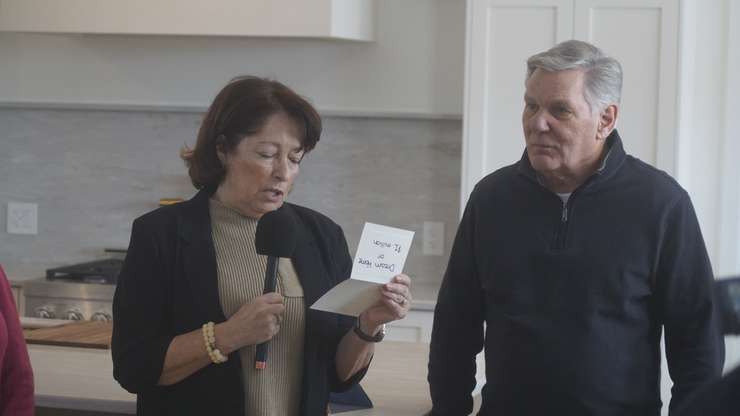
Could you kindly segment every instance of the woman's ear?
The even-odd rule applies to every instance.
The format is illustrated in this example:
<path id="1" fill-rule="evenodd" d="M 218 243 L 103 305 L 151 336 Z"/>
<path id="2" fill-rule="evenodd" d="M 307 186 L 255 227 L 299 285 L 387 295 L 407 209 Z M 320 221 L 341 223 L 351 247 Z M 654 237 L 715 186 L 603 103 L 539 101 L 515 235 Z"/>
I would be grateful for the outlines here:
<path id="1" fill-rule="evenodd" d="M 216 150 L 217 156 L 222 166 L 226 166 L 226 155 L 225 148 L 226 140 L 224 135 L 219 135 L 216 139 Z"/>
<path id="2" fill-rule="evenodd" d="M 609 136 L 616 125 L 619 110 L 617 104 L 612 104 L 608 106 L 601 112 L 599 122 L 597 129 L 597 139 L 604 139 Z"/>

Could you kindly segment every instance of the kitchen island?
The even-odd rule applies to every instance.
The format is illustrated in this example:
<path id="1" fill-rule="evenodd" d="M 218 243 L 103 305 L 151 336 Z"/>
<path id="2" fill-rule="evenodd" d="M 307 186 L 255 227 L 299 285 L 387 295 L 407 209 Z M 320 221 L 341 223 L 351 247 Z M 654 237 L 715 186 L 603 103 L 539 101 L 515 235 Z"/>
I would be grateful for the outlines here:
<path id="1" fill-rule="evenodd" d="M 104 412 L 112 414 L 135 414 L 135 397 L 119 386 L 112 376 L 112 363 L 109 350 L 41 345 L 28 345 L 35 377 L 37 406 L 52 409 L 67 409 L 91 412 Z M 348 416 L 364 416 L 387 415 L 400 416 L 422 415 L 431 408 L 426 379 L 428 352 L 428 344 L 389 341 L 378 344 L 375 357 L 368 373 L 361 384 L 375 405 L 373 409 L 341 413 Z"/>

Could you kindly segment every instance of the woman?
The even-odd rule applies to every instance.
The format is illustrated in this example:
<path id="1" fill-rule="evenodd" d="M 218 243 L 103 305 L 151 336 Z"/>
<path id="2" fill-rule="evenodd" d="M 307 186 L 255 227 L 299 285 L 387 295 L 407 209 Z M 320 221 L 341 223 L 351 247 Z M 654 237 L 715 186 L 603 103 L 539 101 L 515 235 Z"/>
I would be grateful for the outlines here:
<path id="1" fill-rule="evenodd" d="M 0 267 L 0 416 L 32 416 L 34 412 L 34 392 L 32 368 L 10 287 L 2 267 Z"/>
<path id="2" fill-rule="evenodd" d="M 322 214 L 284 201 L 298 173 L 301 160 L 318 143 L 322 123 L 314 107 L 279 82 L 245 76 L 229 83 L 216 97 L 202 123 L 195 148 L 182 151 L 193 183 L 200 191 L 189 201 L 155 210 L 134 221 L 131 241 L 114 299 L 114 325 L 112 345 L 114 376 L 125 389 L 137 394 L 137 415 L 211 414 L 216 415 L 325 415 L 329 392 L 348 389 L 362 378 L 373 355 L 373 342 L 382 338 L 382 324 L 405 317 L 410 305 L 409 278 L 400 274 L 382 288 L 382 300 L 355 319 L 307 309 L 314 301 L 349 275 L 352 263 L 341 228 Z M 262 295 L 266 258 L 255 254 L 254 237 L 257 220 L 266 213 L 282 207 L 295 219 L 298 242 L 292 259 L 280 259 L 277 293 Z M 255 345 L 270 340 L 267 369 L 254 369 Z"/>

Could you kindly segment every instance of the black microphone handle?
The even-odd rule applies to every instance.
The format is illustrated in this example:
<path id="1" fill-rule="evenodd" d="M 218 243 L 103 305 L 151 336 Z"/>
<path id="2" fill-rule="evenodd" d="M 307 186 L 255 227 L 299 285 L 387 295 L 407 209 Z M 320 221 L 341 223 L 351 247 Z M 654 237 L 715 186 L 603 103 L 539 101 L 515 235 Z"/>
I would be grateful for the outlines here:
<path id="1" fill-rule="evenodd" d="M 278 263 L 279 257 L 268 256 L 267 262 L 267 266 L 265 274 L 265 281 L 263 295 L 275 291 L 276 286 Z M 257 344 L 255 359 L 255 369 L 262 369 L 266 368 L 267 341 Z"/>

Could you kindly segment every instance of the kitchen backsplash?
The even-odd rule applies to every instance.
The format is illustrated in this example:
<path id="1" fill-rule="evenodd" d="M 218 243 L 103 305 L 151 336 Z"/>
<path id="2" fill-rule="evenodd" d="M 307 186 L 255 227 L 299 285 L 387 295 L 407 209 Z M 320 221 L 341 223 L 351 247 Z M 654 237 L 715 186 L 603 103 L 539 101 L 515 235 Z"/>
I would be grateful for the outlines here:
<path id="1" fill-rule="evenodd" d="M 0 228 L 0 262 L 12 276 L 38 274 L 50 266 L 103 257 L 102 247 L 127 247 L 132 219 L 155 208 L 162 197 L 190 197 L 194 191 L 178 153 L 183 144 L 193 145 L 202 114 L 191 113 L 16 109 L 0 109 L 0 222 L 5 225 L 8 202 L 38 203 L 38 235 L 14 235 Z M 324 133 L 316 149 L 306 157 L 289 200 L 325 213 L 343 227 L 353 255 L 364 221 L 411 229 L 417 233 L 405 270 L 417 283 L 434 286 L 441 280 L 458 221 L 460 181 L 461 125 L 460 120 L 434 120 L 326 117 Z M 441 256 L 422 256 L 422 225 L 424 221 L 443 221 L 445 230 L 445 254 Z"/>

